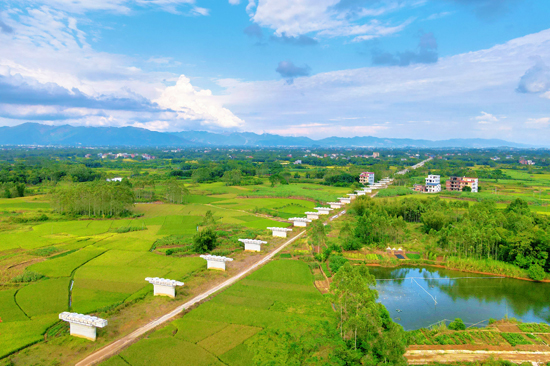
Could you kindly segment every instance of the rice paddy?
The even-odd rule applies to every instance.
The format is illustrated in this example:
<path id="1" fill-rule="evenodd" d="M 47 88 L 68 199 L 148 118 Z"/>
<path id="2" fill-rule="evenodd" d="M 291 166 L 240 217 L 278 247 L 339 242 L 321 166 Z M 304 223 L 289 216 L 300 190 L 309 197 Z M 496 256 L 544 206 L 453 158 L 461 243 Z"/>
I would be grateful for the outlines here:
<path id="1" fill-rule="evenodd" d="M 291 326 L 293 320 L 333 321 L 332 310 L 329 303 L 316 289 L 313 284 L 313 276 L 307 264 L 303 262 L 290 260 L 278 260 L 268 264 L 215 297 L 177 320 L 151 334 L 101 365 L 117 365 L 121 361 L 134 366 L 154 364 L 163 365 L 172 363 L 177 359 L 180 363 L 184 353 L 189 363 L 181 364 L 206 365 L 218 365 L 218 359 L 231 366 L 253 365 L 253 351 L 247 347 L 249 343 L 262 329 L 272 327 L 283 328 Z"/>
<path id="2" fill-rule="evenodd" d="M 187 204 L 136 204 L 134 212 L 140 217 L 121 219 L 71 220 L 52 214 L 48 200 L 32 198 L 0 199 L 0 243 L 0 354 L 0 358 L 43 339 L 45 331 L 58 322 L 57 315 L 64 310 L 88 314 L 104 310 L 152 293 L 152 288 L 144 281 L 144 277 L 163 277 L 189 282 L 206 267 L 203 259 L 190 256 L 164 256 L 165 249 L 153 250 L 158 239 L 175 236 L 189 243 L 203 221 L 207 211 L 213 212 L 215 220 L 226 230 L 226 241 L 232 243 L 237 232 L 268 236 L 266 228 L 272 226 L 289 227 L 290 223 L 282 221 L 285 217 L 296 216 L 315 207 L 311 195 L 300 195 L 310 200 L 291 198 L 244 198 L 242 189 L 215 184 L 195 186 Z M 205 354 L 205 364 L 218 359 L 195 344 L 215 334 L 206 334 L 202 339 L 189 339 L 180 332 L 177 338 L 181 340 L 176 347 Z M 241 335 L 252 336 L 260 328 L 256 325 L 243 324 L 225 330 L 236 340 Z M 25 273 L 31 273 L 43 278 L 27 283 L 13 283 L 10 279 Z M 273 301 L 255 299 L 266 312 Z M 6 225 L 14 217 L 32 217 L 28 223 L 24 220 Z M 50 218 L 42 222 L 31 219 L 44 213 Z M 120 232 L 125 227 L 140 228 L 140 231 Z M 227 344 L 227 352 L 234 348 L 234 344 Z M 240 306 L 238 299 L 234 299 L 235 306 Z M 280 218 L 273 220 L 269 214 Z M 261 210 L 270 211 L 267 216 Z M 217 327 L 209 327 L 220 332 Z M 229 323 L 222 323 L 225 328 Z"/>

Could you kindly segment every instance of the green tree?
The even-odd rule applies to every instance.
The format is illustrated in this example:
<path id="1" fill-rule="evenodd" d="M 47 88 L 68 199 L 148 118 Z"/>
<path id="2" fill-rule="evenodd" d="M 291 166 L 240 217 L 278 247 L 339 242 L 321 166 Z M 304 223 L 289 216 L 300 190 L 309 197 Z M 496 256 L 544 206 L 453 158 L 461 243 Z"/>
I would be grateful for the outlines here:
<path id="1" fill-rule="evenodd" d="M 200 253 L 205 253 L 210 252 L 217 247 L 217 233 L 211 228 L 209 227 L 202 230 L 195 235 L 193 239 L 193 248 L 195 252 Z"/>
<path id="2" fill-rule="evenodd" d="M 237 169 L 233 169 L 235 170 L 226 171 L 222 177 L 222 181 L 224 181 L 226 185 L 231 186 L 236 186 L 241 184 L 242 178 L 242 174 L 241 170 Z"/>
<path id="3" fill-rule="evenodd" d="M 537 264 L 533 264 L 528 268 L 528 273 L 530 278 L 536 281 L 541 281 L 545 279 L 546 275 L 544 268 Z"/>
<path id="4" fill-rule="evenodd" d="M 313 247 L 317 246 L 317 253 L 321 252 L 321 248 L 326 242 L 326 237 L 325 226 L 321 220 L 314 220 L 311 224 L 308 233 L 309 238 Z"/>
<path id="5" fill-rule="evenodd" d="M 465 330 L 466 328 L 466 327 L 462 319 L 460 318 L 455 318 L 455 320 L 450 323 L 448 327 L 451 330 L 459 331 L 460 330 Z"/>

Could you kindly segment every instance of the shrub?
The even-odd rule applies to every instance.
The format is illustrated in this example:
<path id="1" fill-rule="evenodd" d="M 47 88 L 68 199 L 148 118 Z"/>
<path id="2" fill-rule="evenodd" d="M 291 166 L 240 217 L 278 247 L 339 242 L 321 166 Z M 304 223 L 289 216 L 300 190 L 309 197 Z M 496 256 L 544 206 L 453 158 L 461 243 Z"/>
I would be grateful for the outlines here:
<path id="1" fill-rule="evenodd" d="M 546 276 L 546 274 L 544 270 L 541 266 L 537 264 L 534 264 L 530 266 L 528 270 L 528 274 L 530 278 L 536 281 L 540 281 L 543 280 Z"/>
<path id="2" fill-rule="evenodd" d="M 116 228 L 114 231 L 117 233 L 125 233 L 139 231 L 147 230 L 147 227 L 136 227 L 124 226 L 122 227 Z"/>
<path id="3" fill-rule="evenodd" d="M 464 322 L 459 318 L 455 318 L 455 320 L 449 324 L 448 328 L 452 330 L 458 331 L 459 330 L 465 330 L 466 328 Z"/>
<path id="4" fill-rule="evenodd" d="M 330 258 L 329 265 L 330 269 L 333 274 L 337 273 L 340 268 L 349 260 L 339 255 L 332 255 Z"/>
<path id="5" fill-rule="evenodd" d="M 217 245 L 217 234 L 213 229 L 209 227 L 199 232 L 194 236 L 193 241 L 193 248 L 195 252 L 200 253 L 204 253 L 212 251 Z"/>
<path id="6" fill-rule="evenodd" d="M 12 282 L 19 283 L 24 283 L 33 282 L 38 280 L 44 277 L 44 275 L 35 272 L 29 271 L 27 271 L 22 274 L 17 276 L 12 279 Z"/>

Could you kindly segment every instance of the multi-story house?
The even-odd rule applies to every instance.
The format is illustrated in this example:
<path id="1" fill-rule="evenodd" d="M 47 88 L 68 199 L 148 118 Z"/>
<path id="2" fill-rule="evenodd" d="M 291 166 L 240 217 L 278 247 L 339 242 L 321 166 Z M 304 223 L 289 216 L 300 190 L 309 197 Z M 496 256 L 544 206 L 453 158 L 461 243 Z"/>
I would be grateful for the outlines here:
<path id="1" fill-rule="evenodd" d="M 366 184 L 373 185 L 375 182 L 375 174 L 372 172 L 362 172 L 360 175 L 359 179 L 361 184 Z"/>
<path id="2" fill-rule="evenodd" d="M 478 192 L 478 178 L 461 177 L 451 176 L 446 182 L 446 189 L 449 191 L 463 191 L 463 188 L 467 186 L 471 189 L 471 192 Z"/>
<path id="3" fill-rule="evenodd" d="M 425 180 L 425 189 L 426 193 L 436 193 L 441 192 L 440 176 L 438 175 L 429 175 Z"/>

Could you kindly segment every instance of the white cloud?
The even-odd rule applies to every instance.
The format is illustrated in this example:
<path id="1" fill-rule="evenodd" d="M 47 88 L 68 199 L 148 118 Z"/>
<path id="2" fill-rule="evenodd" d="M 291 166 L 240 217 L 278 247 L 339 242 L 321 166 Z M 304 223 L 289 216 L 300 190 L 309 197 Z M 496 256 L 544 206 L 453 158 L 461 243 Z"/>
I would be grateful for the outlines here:
<path id="1" fill-rule="evenodd" d="M 478 121 L 479 124 L 488 124 L 494 122 L 498 122 L 499 120 L 497 117 L 489 113 L 484 112 L 482 111 L 480 116 L 474 117 L 474 119 Z"/>
<path id="2" fill-rule="evenodd" d="M 240 4 L 240 0 L 229 0 L 229 4 L 234 5 L 238 5 Z"/>
<path id="3" fill-rule="evenodd" d="M 319 35 L 332 37 L 341 36 L 355 36 L 355 41 L 364 40 L 397 33 L 413 21 L 409 20 L 399 25 L 385 24 L 373 18 L 365 23 L 361 21 L 366 17 L 378 16 L 388 12 L 396 10 L 404 6 L 407 2 L 401 2 L 391 1 L 387 7 L 372 8 L 341 7 L 340 0 L 259 0 L 257 4 L 254 0 L 250 0 L 247 9 L 253 21 L 261 26 L 273 29 L 276 35 L 294 37 L 310 33 L 318 33 Z"/>
<path id="4" fill-rule="evenodd" d="M 526 121 L 526 125 L 531 128 L 545 128 L 549 126 L 550 124 L 550 118 L 546 117 L 544 118 L 531 118 Z"/>
<path id="5" fill-rule="evenodd" d="M 124 56 L 97 52 L 86 41 L 86 34 L 78 28 L 78 21 L 63 12 L 46 7 L 28 10 L 17 15 L 17 22 L 10 18 L 10 25 L 16 30 L 10 34 L 0 33 L 0 42 L 3 46 L 0 56 L 0 84 L 17 82 L 20 88 L 39 88 L 35 93 L 45 92 L 49 98 L 29 99 L 29 104 L 5 105 L 0 105 L 0 114 L 13 119 L 32 117 L 36 120 L 69 123 L 77 125 L 103 125 L 109 123 L 114 126 L 147 124 L 153 128 L 161 128 L 180 131 L 188 121 L 193 126 L 201 125 L 231 127 L 240 125 L 244 122 L 222 106 L 221 101 L 208 90 L 195 90 L 186 77 L 164 72 L 145 72 L 132 64 L 137 61 Z M 99 109 L 102 103 L 94 103 L 94 99 L 112 101 L 110 110 L 71 107 L 80 92 L 86 94 L 78 100 L 81 106 L 88 100 Z M 124 110 L 125 106 L 140 105 L 151 106 L 151 100 L 158 100 L 160 107 L 174 110 L 164 111 L 153 106 L 140 111 Z M 144 62 L 167 66 L 176 65 L 171 58 L 152 57 Z M 62 96 L 69 104 L 41 106 L 44 101 L 54 102 Z M 166 88 L 165 80 L 178 80 L 176 86 Z"/>
<path id="6" fill-rule="evenodd" d="M 280 130 L 312 121 L 323 123 L 345 116 L 364 116 L 366 125 L 389 123 L 386 129 L 377 132 L 393 136 L 427 138 L 471 137 L 479 131 L 477 137 L 494 137 L 511 139 L 526 138 L 524 132 L 525 113 L 535 113 L 534 108 L 549 108 L 541 104 L 539 96 L 515 92 L 519 78 L 532 66 L 532 55 L 538 55 L 546 60 L 550 60 L 550 29 L 526 36 L 487 49 L 440 58 L 436 64 L 417 64 L 404 67 L 369 67 L 320 73 L 307 77 L 297 78 L 291 87 L 282 81 L 266 81 L 248 82 L 231 79 L 218 80 L 219 85 L 228 91 L 222 98 L 227 106 L 238 115 L 246 118 L 248 125 L 256 126 L 256 130 L 265 130 L 276 124 L 284 123 Z M 502 124 L 503 117 L 499 114 L 481 113 L 479 120 L 471 117 L 483 110 L 507 107 L 507 128 L 478 131 L 479 121 Z M 405 123 L 410 120 L 423 121 L 428 119 L 432 121 L 429 132 L 420 127 L 423 123 L 404 128 L 396 127 L 398 123 Z M 282 111 L 288 114 L 294 111 L 310 112 L 304 115 L 297 115 L 287 123 Z M 350 126 L 358 124 L 345 120 L 336 122 L 337 128 Z M 533 140 L 542 139 L 542 136 L 533 136 Z"/>
<path id="7" fill-rule="evenodd" d="M 181 9 L 190 9 L 192 14 L 201 15 L 208 15 L 208 10 L 195 6 L 196 0 L 17 0 L 18 6 L 25 5 L 42 4 L 54 9 L 74 13 L 84 13 L 92 11 L 105 11 L 126 14 L 131 13 L 133 6 L 162 9 L 160 10 L 177 13 Z M 7 0 L 10 1 L 16 2 L 16 0 Z"/>
<path id="8" fill-rule="evenodd" d="M 155 102 L 163 108 L 176 111 L 178 119 L 189 120 L 198 120 L 207 125 L 214 125 L 219 127 L 228 128 L 237 127 L 243 125 L 244 121 L 237 117 L 230 111 L 222 106 L 212 95 L 211 90 L 196 90 L 191 84 L 189 79 L 181 74 L 175 86 L 167 87 Z"/>

